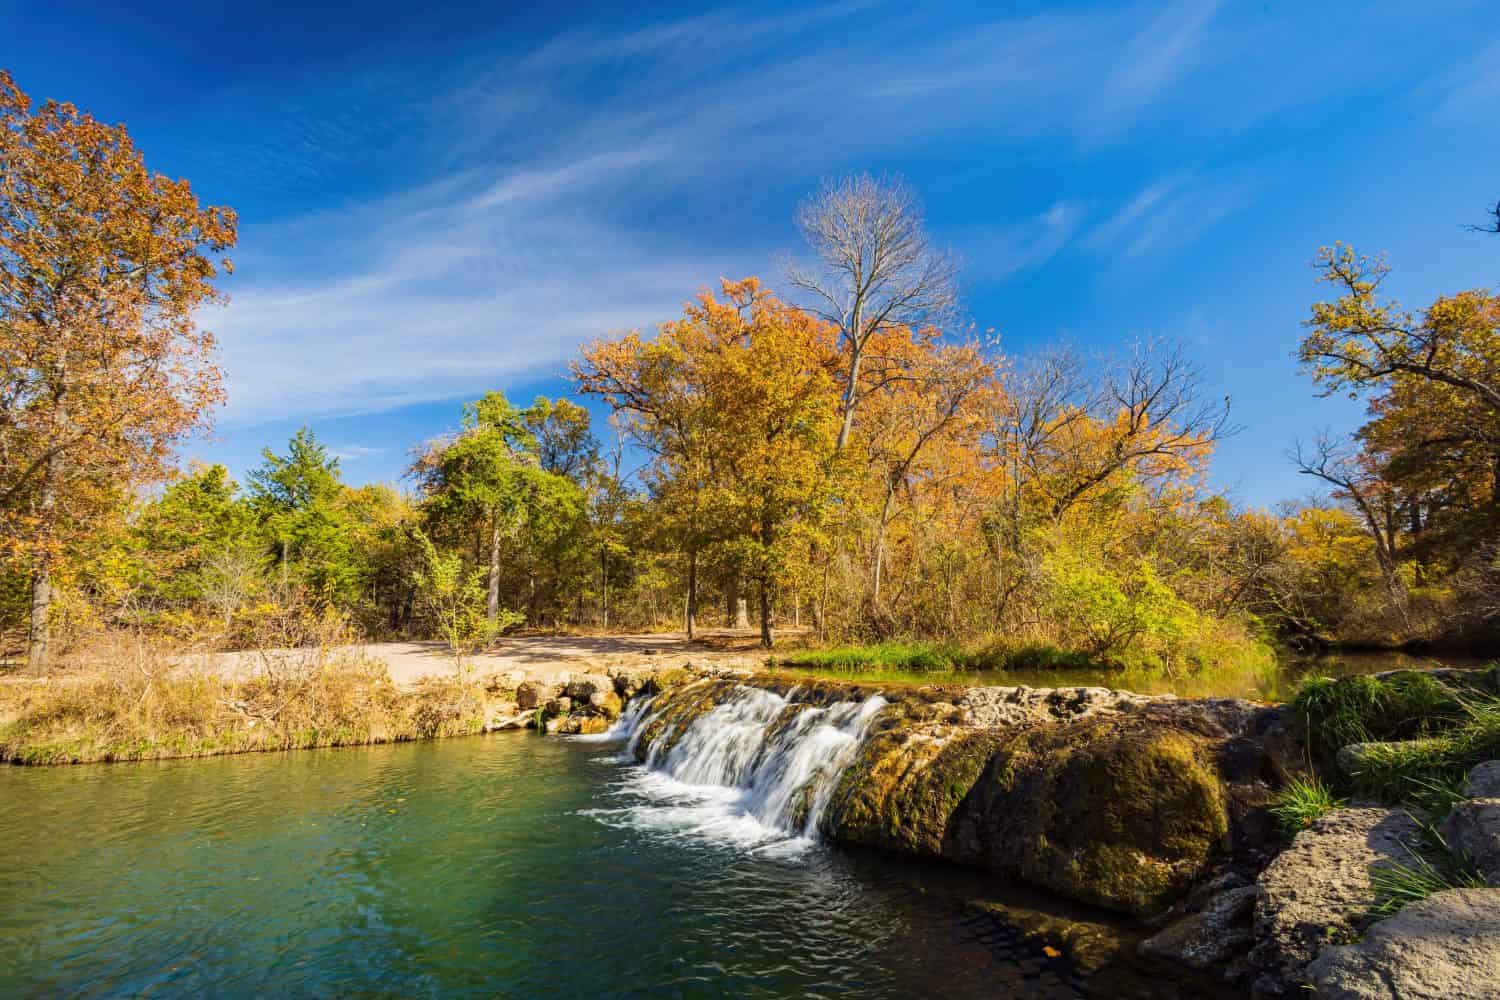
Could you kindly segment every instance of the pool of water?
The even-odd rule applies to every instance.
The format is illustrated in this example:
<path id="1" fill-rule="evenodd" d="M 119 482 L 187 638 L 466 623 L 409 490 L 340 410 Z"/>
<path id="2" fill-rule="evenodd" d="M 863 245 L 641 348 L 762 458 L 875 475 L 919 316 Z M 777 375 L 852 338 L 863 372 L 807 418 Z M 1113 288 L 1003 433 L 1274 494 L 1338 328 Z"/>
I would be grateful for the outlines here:
<path id="1" fill-rule="evenodd" d="M 0 950 L 0 994 L 102 996 L 585 996 L 1138 997 L 1198 995 L 1113 958 L 1080 963 L 1065 948 L 971 904 L 977 898 L 1017 902 L 1014 892 L 970 871 L 847 851 L 747 824 L 723 792 L 679 786 L 628 762 L 608 743 L 500 734 L 428 743 L 136 764 L 0 769 Z"/>
<path id="2" fill-rule="evenodd" d="M 1471 657 L 1415 655 L 1401 652 L 1341 652 L 1318 655 L 1299 654 L 1283 651 L 1274 656 L 1256 657 L 1198 672 L 1177 673 L 1118 670 L 991 671 L 977 672 L 947 671 L 909 671 L 886 669 L 848 670 L 783 666 L 771 672 L 790 677 L 811 677 L 868 682 L 885 686 L 954 685 L 1057 687 L 1099 686 L 1150 694 L 1176 694 L 1186 697 L 1234 697 L 1265 701 L 1286 701 L 1294 696 L 1303 678 L 1377 673 L 1395 670 L 1418 670 L 1446 667 L 1474 668 L 1485 666 L 1487 661 Z"/>

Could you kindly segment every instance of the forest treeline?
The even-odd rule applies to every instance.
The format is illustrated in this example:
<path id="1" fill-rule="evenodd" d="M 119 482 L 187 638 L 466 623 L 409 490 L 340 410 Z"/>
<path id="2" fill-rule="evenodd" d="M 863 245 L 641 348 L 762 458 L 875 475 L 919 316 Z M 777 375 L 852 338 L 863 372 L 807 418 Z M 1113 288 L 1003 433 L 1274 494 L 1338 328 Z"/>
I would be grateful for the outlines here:
<path id="1" fill-rule="evenodd" d="M 1215 663 L 1275 638 L 1310 643 L 1484 642 L 1496 635 L 1500 605 L 1500 299 L 1487 289 L 1454 292 L 1413 313 L 1382 296 L 1387 264 L 1336 244 L 1318 258 L 1327 296 L 1313 305 L 1295 363 L 1318 390 L 1364 398 L 1369 419 L 1350 439 L 1313 436 L 1288 456 L 1323 492 L 1275 510 L 1241 509 L 1210 485 L 1207 473 L 1217 444 L 1236 430 L 1230 408 L 1179 343 L 1146 340 L 1097 357 L 1063 345 L 1019 357 L 963 332 L 956 263 L 926 235 L 919 200 L 902 180 L 855 175 L 827 182 L 797 210 L 808 263 L 787 268 L 779 291 L 755 278 L 722 282 L 655 329 L 587 344 L 571 366 L 575 397 L 517 402 L 494 390 L 454 412 L 456 431 L 415 448 L 404 484 L 351 486 L 327 448 L 304 429 L 236 483 L 222 465 L 175 467 L 183 442 L 202 431 L 224 392 L 208 321 L 236 234 L 232 210 L 200 206 L 188 185 L 150 172 L 122 126 L 106 126 L 67 104 L 35 104 L 0 74 L 0 525 L 4 532 L 3 627 L 34 665 L 109 631 L 130 630 L 220 649 L 295 642 L 332 617 L 366 637 L 441 636 L 460 647 L 480 646 L 507 627 L 759 628 L 767 646 L 787 626 L 830 640 L 906 637 L 998 643 L 1019 658 L 1063 652 L 1102 662 L 1180 670 Z"/>

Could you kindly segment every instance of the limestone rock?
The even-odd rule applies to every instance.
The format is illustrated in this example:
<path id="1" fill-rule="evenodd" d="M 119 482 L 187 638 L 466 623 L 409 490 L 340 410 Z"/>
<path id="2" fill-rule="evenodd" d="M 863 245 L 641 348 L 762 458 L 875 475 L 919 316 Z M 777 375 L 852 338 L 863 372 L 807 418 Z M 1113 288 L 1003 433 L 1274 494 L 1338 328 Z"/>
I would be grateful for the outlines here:
<path id="1" fill-rule="evenodd" d="M 534 720 L 534 713 L 520 712 L 514 703 L 493 713 L 484 728 L 488 732 L 498 731 L 515 730 L 524 728 Z"/>
<path id="2" fill-rule="evenodd" d="M 518 685 L 516 689 L 516 700 L 519 707 L 525 710 L 532 710 L 541 707 L 561 693 L 560 685 L 534 680 L 527 680 Z"/>
<path id="3" fill-rule="evenodd" d="M 1407 906 L 1391 918 L 1374 924 L 1358 944 L 1327 949 L 1308 969 L 1308 977 L 1320 1000 L 1475 1000 L 1500 996 L 1500 891 L 1487 889 L 1446 890 Z"/>
<path id="4" fill-rule="evenodd" d="M 555 716 L 567 716 L 573 711 L 573 702 L 570 697 L 563 695 L 547 701 L 543 707 L 547 715 Z"/>
<path id="5" fill-rule="evenodd" d="M 1377 902 L 1369 877 L 1371 865 L 1411 862 L 1420 837 L 1419 825 L 1406 811 L 1378 806 L 1357 806 L 1335 810 L 1298 833 L 1292 844 L 1259 875 L 1254 924 L 1256 944 L 1251 954 L 1253 964 L 1263 973 L 1256 985 L 1259 993 L 1274 996 L 1293 992 L 1304 979 L 1307 966 L 1323 947 L 1355 941 L 1363 920 Z"/>
<path id="6" fill-rule="evenodd" d="M 619 695 L 613 690 L 597 690 L 588 696 L 588 704 L 590 713 L 611 720 L 618 718 L 622 710 L 623 705 Z"/>
<path id="7" fill-rule="evenodd" d="M 1258 892 L 1255 886 L 1247 885 L 1222 892 L 1210 899 L 1200 911 L 1187 915 L 1141 943 L 1138 950 L 1142 956 L 1177 962 L 1199 971 L 1221 969 L 1239 953 L 1248 949 L 1252 942 L 1250 918 Z"/>
<path id="8" fill-rule="evenodd" d="M 1484 798 L 1464 801 L 1456 804 L 1442 825 L 1441 833 L 1448 848 L 1467 861 L 1486 882 L 1493 886 L 1500 886 L 1500 798 Z"/>
<path id="9" fill-rule="evenodd" d="M 574 701 L 587 703 L 592 695 L 598 692 L 614 692 L 615 688 L 614 680 L 603 674 L 576 674 L 571 676 L 567 682 L 563 693 Z"/>

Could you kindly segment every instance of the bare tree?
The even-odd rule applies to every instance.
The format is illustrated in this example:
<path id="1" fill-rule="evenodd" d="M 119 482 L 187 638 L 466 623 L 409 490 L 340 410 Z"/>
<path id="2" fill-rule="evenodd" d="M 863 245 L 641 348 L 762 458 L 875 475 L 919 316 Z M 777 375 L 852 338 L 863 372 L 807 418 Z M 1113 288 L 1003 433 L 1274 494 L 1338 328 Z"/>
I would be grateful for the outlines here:
<path id="1" fill-rule="evenodd" d="M 843 400 L 843 420 L 835 448 L 841 451 L 847 443 L 859 401 L 862 369 L 871 337 L 892 327 L 944 323 L 957 306 L 956 267 L 951 254 L 932 245 L 925 231 L 922 205 L 914 190 L 900 177 L 858 173 L 824 181 L 817 192 L 800 205 L 795 220 L 820 266 L 814 271 L 789 263 L 787 280 L 806 295 L 808 309 L 838 327 L 847 362 Z"/>
<path id="2" fill-rule="evenodd" d="M 1471 231 L 1496 234 L 1500 234 L 1500 200 L 1497 200 L 1492 208 L 1488 210 L 1490 218 L 1481 224 L 1468 226 Z"/>
<path id="3" fill-rule="evenodd" d="M 1394 607 L 1405 621 L 1408 594 L 1398 572 L 1397 534 L 1398 516 L 1393 498 L 1377 475 L 1365 467 L 1348 441 L 1335 440 L 1325 431 L 1318 434 L 1309 448 L 1297 441 L 1290 456 L 1300 474 L 1312 476 L 1334 487 L 1334 496 L 1351 504 L 1360 517 L 1375 546 L 1377 562 Z"/>

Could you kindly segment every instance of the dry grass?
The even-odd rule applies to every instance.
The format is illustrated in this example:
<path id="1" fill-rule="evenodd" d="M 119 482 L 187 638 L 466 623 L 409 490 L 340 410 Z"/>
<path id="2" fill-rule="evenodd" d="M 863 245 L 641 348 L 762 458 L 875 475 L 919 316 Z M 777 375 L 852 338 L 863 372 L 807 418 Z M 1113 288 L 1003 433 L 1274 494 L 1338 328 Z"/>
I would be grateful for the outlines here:
<path id="1" fill-rule="evenodd" d="M 113 638 L 96 646 L 47 678 L 9 677 L 0 687 L 0 761 L 40 764 L 136 760 L 424 739 L 483 731 L 487 698 L 483 685 L 466 677 L 429 678 L 408 692 L 394 686 L 384 665 L 354 652 L 319 646 L 267 655 L 242 676 L 228 677 L 194 667 L 171 649 L 130 638 Z"/>

